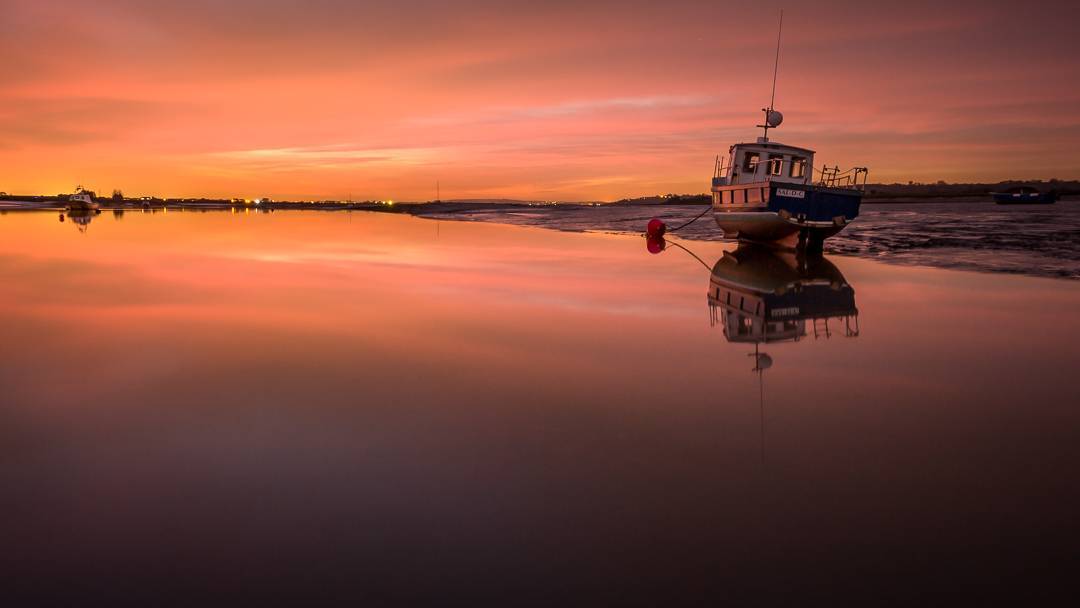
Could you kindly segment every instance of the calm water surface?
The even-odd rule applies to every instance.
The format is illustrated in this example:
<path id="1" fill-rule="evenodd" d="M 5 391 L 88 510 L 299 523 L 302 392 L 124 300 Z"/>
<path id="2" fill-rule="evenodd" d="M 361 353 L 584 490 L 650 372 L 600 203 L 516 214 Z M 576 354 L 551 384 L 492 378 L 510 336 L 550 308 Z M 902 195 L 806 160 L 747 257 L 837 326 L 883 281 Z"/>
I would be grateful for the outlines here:
<path id="1" fill-rule="evenodd" d="M 831 595 L 845 602 L 915 600 L 934 587 L 953 600 L 1020 589 L 1032 599 L 1065 582 L 1077 547 L 1076 507 L 1080 489 L 1080 285 L 1071 281 L 906 267 L 840 256 L 806 262 L 712 242 L 683 242 L 704 264 L 677 247 L 649 256 L 641 238 L 359 213 L 199 213 L 96 215 L 87 226 L 49 213 L 9 213 L 0 217 L 0 484 L 0 539 L 7 605 L 31 605 L 25 598 L 110 598 L 152 605 L 214 601 L 364 601 L 363 605 L 490 604 L 696 605 L 727 600 L 791 601 Z M 760 333 L 763 309 L 775 323 Z"/>

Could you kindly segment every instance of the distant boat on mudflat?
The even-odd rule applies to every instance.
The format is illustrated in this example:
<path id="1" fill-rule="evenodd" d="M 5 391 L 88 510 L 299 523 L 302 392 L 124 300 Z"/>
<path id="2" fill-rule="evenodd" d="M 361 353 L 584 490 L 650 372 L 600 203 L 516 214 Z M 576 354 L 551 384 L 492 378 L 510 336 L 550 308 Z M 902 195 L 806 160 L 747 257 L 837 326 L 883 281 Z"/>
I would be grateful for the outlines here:
<path id="1" fill-rule="evenodd" d="M 1057 201 L 1058 195 L 1056 191 L 1052 191 L 1044 193 L 1033 187 L 1029 186 L 1023 186 L 1010 189 L 1004 192 L 992 192 L 991 195 L 996 203 L 1002 205 L 1043 204 L 1052 204 Z"/>

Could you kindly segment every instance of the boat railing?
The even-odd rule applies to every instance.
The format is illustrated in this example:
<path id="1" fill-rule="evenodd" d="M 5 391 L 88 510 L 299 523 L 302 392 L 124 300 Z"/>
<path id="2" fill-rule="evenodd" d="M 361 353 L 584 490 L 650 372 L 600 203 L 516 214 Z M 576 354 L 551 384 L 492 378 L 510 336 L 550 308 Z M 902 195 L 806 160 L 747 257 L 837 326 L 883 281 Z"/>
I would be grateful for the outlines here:
<path id="1" fill-rule="evenodd" d="M 828 339 L 833 336 L 834 331 L 829 325 L 830 320 L 838 317 L 816 317 L 811 319 L 814 338 L 817 339 L 821 337 Z M 843 324 L 843 336 L 849 338 L 858 337 L 860 333 L 858 321 L 858 314 L 852 315 L 844 315 L 839 318 Z"/>
<path id="2" fill-rule="evenodd" d="M 868 168 L 864 167 L 854 167 L 845 171 L 841 171 L 839 166 L 830 167 L 826 166 L 818 171 L 821 176 L 818 182 L 820 186 L 831 188 L 845 188 L 863 190 L 865 189 L 868 177 Z"/>
<path id="3" fill-rule="evenodd" d="M 845 336 L 850 338 L 857 337 L 860 335 L 859 323 L 857 314 L 845 317 Z"/>
<path id="4" fill-rule="evenodd" d="M 717 155 L 714 166 L 714 179 L 724 177 L 727 170 L 731 168 L 726 165 L 727 158 Z"/>

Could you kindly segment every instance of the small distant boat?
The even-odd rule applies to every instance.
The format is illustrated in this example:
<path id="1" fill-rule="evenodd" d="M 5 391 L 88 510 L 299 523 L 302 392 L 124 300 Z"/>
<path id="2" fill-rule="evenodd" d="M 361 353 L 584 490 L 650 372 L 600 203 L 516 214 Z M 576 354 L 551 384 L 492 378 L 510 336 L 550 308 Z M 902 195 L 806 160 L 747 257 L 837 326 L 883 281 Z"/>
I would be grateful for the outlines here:
<path id="1" fill-rule="evenodd" d="M 1029 186 L 1023 186 L 1010 189 L 1004 192 L 996 192 L 990 193 L 997 204 L 1006 205 L 1037 204 L 1054 204 L 1058 199 L 1058 195 L 1056 191 L 1052 191 L 1045 193 L 1041 192 L 1036 188 Z"/>
<path id="2" fill-rule="evenodd" d="M 95 193 L 78 186 L 74 194 L 68 195 L 67 208 L 71 211 L 91 211 L 98 210 L 100 206 L 95 200 Z"/>
<path id="3" fill-rule="evenodd" d="M 752 143 L 738 143 L 731 146 L 727 157 L 717 157 L 711 188 L 714 219 L 726 238 L 762 243 L 793 249 L 820 249 L 824 239 L 837 233 L 858 216 L 868 173 L 864 166 L 842 171 L 837 167 L 825 167 L 817 171 L 821 179 L 815 179 L 814 150 L 769 141 L 768 132 L 782 123 L 783 115 L 774 109 L 776 76 L 774 72 L 773 101 L 764 111 L 763 136 Z M 778 39 L 777 66 L 779 61 L 779 43 Z"/>

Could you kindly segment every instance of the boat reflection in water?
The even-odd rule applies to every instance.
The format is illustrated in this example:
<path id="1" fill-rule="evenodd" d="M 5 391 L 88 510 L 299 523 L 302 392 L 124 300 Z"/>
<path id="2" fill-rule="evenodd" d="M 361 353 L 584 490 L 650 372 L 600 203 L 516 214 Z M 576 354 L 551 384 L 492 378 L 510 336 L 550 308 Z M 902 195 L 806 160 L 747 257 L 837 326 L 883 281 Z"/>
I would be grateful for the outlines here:
<path id="1" fill-rule="evenodd" d="M 64 223 L 65 217 L 75 224 L 78 230 L 84 234 L 87 230 L 89 225 L 94 217 L 101 212 L 95 209 L 73 209 L 59 215 L 59 221 Z"/>
<path id="2" fill-rule="evenodd" d="M 855 337 L 859 335 L 858 315 L 853 288 L 835 265 L 822 256 L 775 250 L 760 245 L 742 244 L 734 252 L 725 252 L 712 268 L 708 296 L 711 325 L 720 324 L 728 342 L 754 344 L 752 371 L 758 375 L 761 459 L 765 461 L 765 419 L 764 372 L 773 366 L 773 358 L 760 350 L 760 345 L 784 342 L 798 342 L 811 335 L 814 339 L 827 339 L 834 336 Z"/>
<path id="3" fill-rule="evenodd" d="M 725 337 L 731 342 L 762 344 L 799 341 L 811 334 L 815 338 L 829 338 L 838 333 L 846 337 L 855 337 L 859 334 L 858 315 L 853 288 L 835 265 L 822 256 L 805 256 L 791 252 L 779 251 L 757 245 L 743 244 L 734 251 L 725 253 L 712 269 L 708 295 L 711 324 L 722 324 Z"/>

